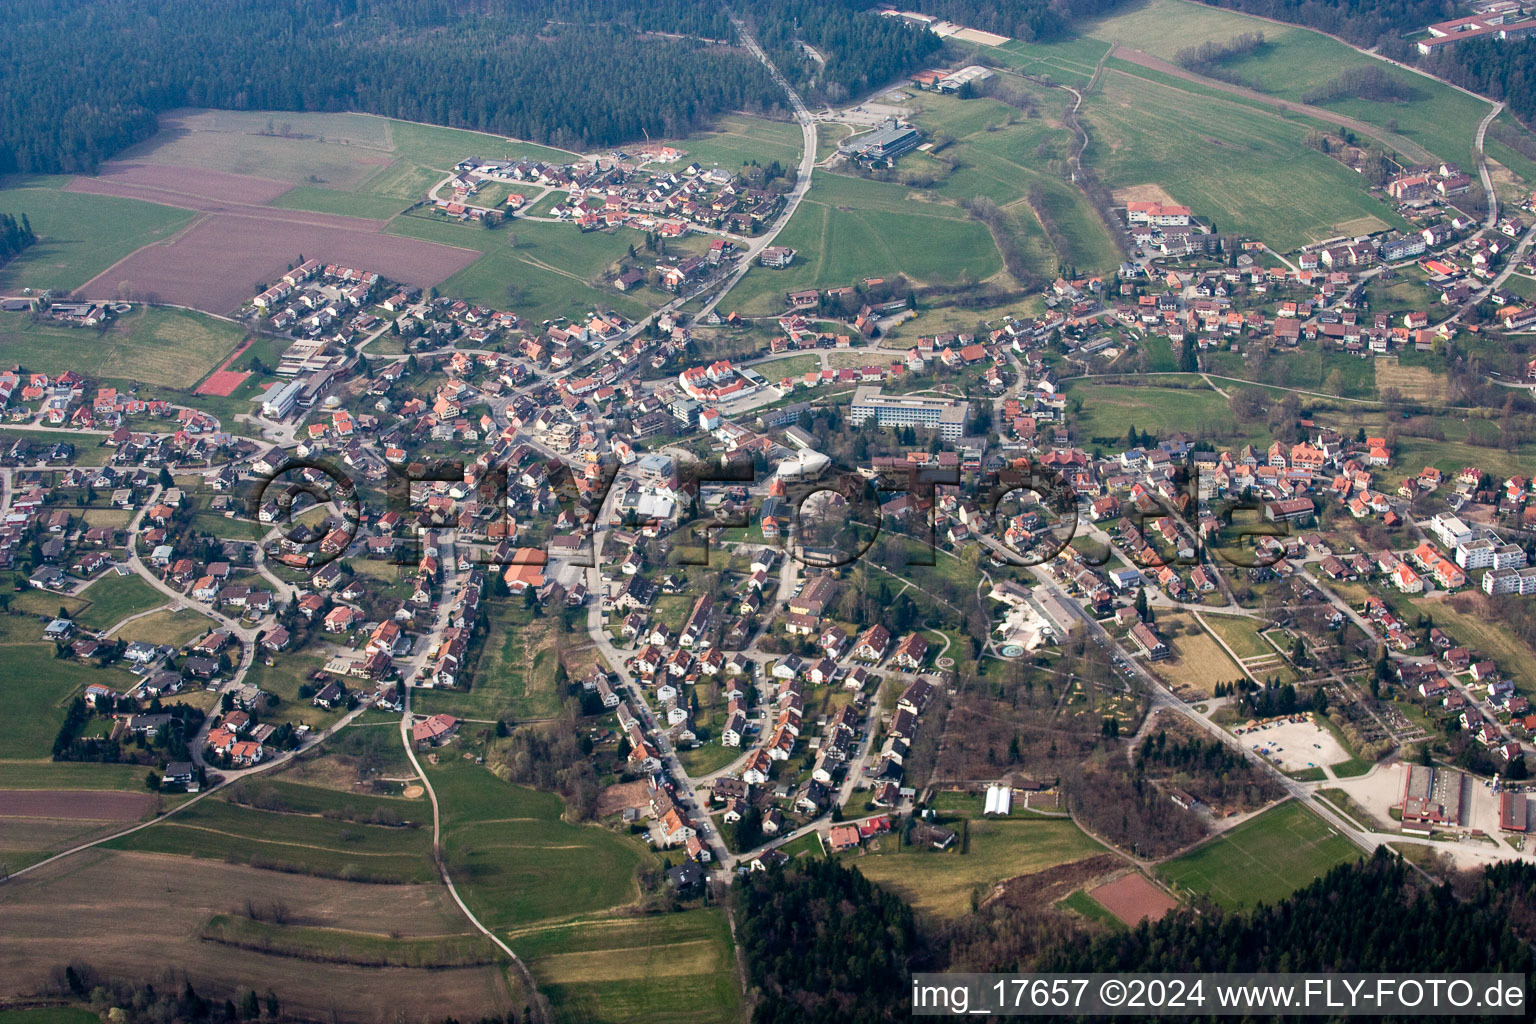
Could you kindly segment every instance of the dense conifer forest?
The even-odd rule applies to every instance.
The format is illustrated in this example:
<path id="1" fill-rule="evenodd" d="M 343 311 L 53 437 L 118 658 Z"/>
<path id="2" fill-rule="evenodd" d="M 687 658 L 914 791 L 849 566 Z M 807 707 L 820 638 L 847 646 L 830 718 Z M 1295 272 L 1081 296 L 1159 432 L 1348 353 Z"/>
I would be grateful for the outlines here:
<path id="1" fill-rule="evenodd" d="M 287 110 L 353 110 L 501 133 L 578 149 L 636 139 L 683 134 L 729 109 L 764 110 L 785 104 L 782 94 L 759 63 L 744 51 L 719 45 L 733 34 L 719 5 L 690 1 L 523 0 L 507 5 L 469 5 L 439 0 L 327 0 L 310 4 L 276 4 L 239 0 L 152 0 L 127 4 L 95 0 L 16 0 L 7 6 L 7 31 L 0 35 L 0 172 L 90 172 L 116 152 L 153 134 L 158 112 L 182 106 Z"/>

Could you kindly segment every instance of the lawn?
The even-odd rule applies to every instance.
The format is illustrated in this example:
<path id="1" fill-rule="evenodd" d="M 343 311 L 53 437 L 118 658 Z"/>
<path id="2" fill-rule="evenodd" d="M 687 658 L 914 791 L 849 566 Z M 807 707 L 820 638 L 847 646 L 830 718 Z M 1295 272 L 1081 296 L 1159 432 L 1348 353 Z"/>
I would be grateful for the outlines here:
<path id="1" fill-rule="evenodd" d="M 108 572 L 81 592 L 81 596 L 91 603 L 76 617 L 80 625 L 96 631 L 106 630 L 128 616 L 143 612 L 166 603 L 169 599 L 163 593 L 137 575 L 122 576 L 114 572 Z"/>
<path id="2" fill-rule="evenodd" d="M 1263 657 L 1278 656 L 1278 652 L 1259 634 L 1254 620 L 1239 616 L 1201 615 L 1204 622 L 1231 650 L 1237 657 L 1244 660 Z"/>
<path id="3" fill-rule="evenodd" d="M 405 883 L 426 883 L 438 877 L 431 859 L 431 828 L 387 827 L 332 820 L 312 814 L 276 813 L 235 805 L 220 799 L 206 799 L 167 820 L 108 844 L 111 848 L 183 855 L 347 880 Z"/>
<path id="4" fill-rule="evenodd" d="M 89 683 L 99 683 L 124 692 L 134 684 L 134 678 L 119 668 L 99 669 L 75 661 L 56 658 L 54 646 L 48 643 L 7 643 L 0 647 L 0 690 L 6 694 L 8 715 L 5 727 L 0 733 L 0 758 L 48 758 L 71 699 Z"/>
<path id="5" fill-rule="evenodd" d="M 280 706 L 264 715 L 264 721 L 275 724 L 287 722 L 308 724 L 321 729 L 336 718 L 339 713 L 314 706 L 310 700 L 300 698 L 298 694 L 300 686 L 306 683 L 313 672 L 323 667 L 327 658 L 320 655 L 286 653 L 276 655 L 272 666 L 267 666 L 261 658 L 253 662 L 245 678 L 245 682 L 256 685 L 280 698 Z"/>
<path id="6" fill-rule="evenodd" d="M 1258 423 L 1251 432 L 1239 424 L 1226 399 L 1216 392 L 1203 387 L 1187 388 L 1141 387 L 1071 382 L 1066 391 L 1069 400 L 1081 401 L 1081 408 L 1070 421 L 1076 443 L 1090 446 L 1100 443 L 1111 445 L 1120 444 L 1130 427 L 1151 433 L 1155 439 L 1177 431 L 1188 431 L 1204 439 L 1233 444 L 1261 434 L 1264 426 Z"/>
<path id="7" fill-rule="evenodd" d="M 969 851 L 960 854 L 958 844 L 945 852 L 929 848 L 897 847 L 895 835 L 880 838 L 880 851 L 847 855 L 847 860 L 868 878 L 901 894 L 919 910 L 942 917 L 954 917 L 968 912 L 973 892 L 1008 878 L 1037 871 L 1102 853 L 1104 849 L 1069 820 L 1028 817 L 969 820 Z M 959 829 L 960 822 L 948 822 L 948 827 Z"/>
<path id="8" fill-rule="evenodd" d="M 1250 234 L 1283 251 L 1339 234 L 1341 224 L 1356 227 L 1367 217 L 1382 226 L 1403 223 L 1386 205 L 1368 194 L 1361 178 L 1330 158 L 1302 145 L 1308 126 L 1227 98 L 1196 93 L 1154 79 L 1154 72 L 1112 60 L 1098 88 L 1083 105 L 1093 139 L 1086 155 L 1112 189 L 1155 183 L 1223 231 Z M 1221 173 L 1210 174 L 1211 161 L 1220 161 Z"/>
<path id="9" fill-rule="evenodd" d="M 655 859 L 642 845 L 597 826 L 571 825 L 562 820 L 562 802 L 557 795 L 505 784 L 484 768 L 457 759 L 427 769 L 443 810 L 443 851 L 462 897 L 488 927 L 518 933 L 584 915 L 604 912 L 633 902 L 639 894 L 635 876 L 641 864 Z"/>
<path id="10" fill-rule="evenodd" d="M 903 186 L 823 173 L 776 241 L 797 251 L 793 264 L 784 270 L 753 269 L 732 294 L 728 305 L 746 312 L 765 313 L 783 309 L 785 291 L 856 284 L 868 277 L 889 277 L 900 273 L 919 283 L 956 284 L 964 275 L 981 281 L 999 272 L 1002 261 L 985 226 L 971 219 L 956 205 L 927 201 Z"/>
<path id="11" fill-rule="evenodd" d="M 636 927 L 636 919 L 621 917 L 585 921 L 518 936 L 514 946 L 533 974 L 541 992 L 555 1004 L 561 1019 L 621 1022 L 648 1022 L 660 1019 L 701 1024 L 739 1020 L 742 1016 L 742 996 L 736 977 L 730 930 L 722 910 L 713 907 L 644 918 L 643 926 Z"/>
<path id="12" fill-rule="evenodd" d="M 0 267 L 0 290 L 10 295 L 26 288 L 61 291 L 77 288 L 142 246 L 173 235 L 193 219 L 193 212 L 138 200 L 64 191 L 68 178 L 29 178 L 22 187 L 0 188 L 0 211 L 27 218 L 40 239 L 20 256 Z"/>
<path id="13" fill-rule="evenodd" d="M 0 313 L 0 356 L 8 365 L 20 363 L 30 370 L 57 374 L 71 369 L 127 387 L 142 383 L 182 390 L 190 389 L 214 369 L 235 349 L 245 333 L 239 325 L 185 309 L 137 309 L 106 329 L 78 328 L 33 323 L 27 314 Z"/>
<path id="14" fill-rule="evenodd" d="M 115 635 L 127 643 L 136 640 L 150 641 L 179 648 L 207 634 L 216 625 L 212 620 L 190 609 L 184 609 L 177 611 L 163 610 L 128 623 Z"/>
<path id="15" fill-rule="evenodd" d="M 1357 847 L 1300 804 L 1290 800 L 1175 859 L 1162 863 L 1159 874 L 1177 890 L 1207 897 L 1228 910 L 1276 902 L 1326 873 L 1331 868 L 1361 856 Z"/>

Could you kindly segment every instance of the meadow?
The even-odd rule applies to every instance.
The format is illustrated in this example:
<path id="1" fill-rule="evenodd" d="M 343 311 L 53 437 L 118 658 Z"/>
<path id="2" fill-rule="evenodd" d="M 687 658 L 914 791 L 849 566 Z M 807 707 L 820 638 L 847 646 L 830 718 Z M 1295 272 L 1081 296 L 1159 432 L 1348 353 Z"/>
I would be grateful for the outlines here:
<path id="1" fill-rule="evenodd" d="M 1301 27 L 1284 25 L 1179 0 L 1148 0 L 1085 26 L 1085 34 L 1104 42 L 1140 50 L 1169 61 L 1182 49 L 1208 42 L 1223 43 L 1244 32 L 1262 32 L 1266 44 L 1255 54 L 1225 63 L 1224 68 L 1262 92 L 1294 102 L 1347 69 L 1372 65 L 1414 97 L 1408 102 L 1385 102 L 1349 98 L 1320 104 L 1328 110 L 1376 125 L 1430 151 L 1441 159 L 1470 165 L 1476 124 L 1490 110 L 1488 103 L 1411 71 L 1372 58 L 1335 39 Z"/>
<path id="2" fill-rule="evenodd" d="M 205 635 L 215 624 L 212 620 L 190 609 L 184 609 L 177 611 L 162 610 L 127 623 L 115 635 L 126 642 L 141 640 L 181 647 Z"/>
<path id="3" fill-rule="evenodd" d="M 519 602 L 503 601 L 493 604 L 489 628 L 469 690 L 418 690 L 413 696 L 413 709 L 422 714 L 445 713 L 476 720 L 549 718 L 559 715 L 560 703 L 555 680 L 556 663 L 553 646 L 554 622 L 535 619 Z"/>
<path id="4" fill-rule="evenodd" d="M 972 894 L 1005 879 L 1075 861 L 1103 852 L 1103 847 L 1068 820 L 1020 815 L 998 819 L 970 818 L 968 851 L 960 853 L 959 844 L 944 852 L 927 847 L 897 846 L 896 835 L 881 837 L 879 851 L 844 855 L 846 861 L 870 879 L 900 894 L 921 911 L 943 917 L 956 917 L 970 910 Z M 962 823 L 950 820 L 945 825 L 958 831 Z"/>
<path id="5" fill-rule="evenodd" d="M 718 166 L 733 172 L 750 163 L 766 166 L 777 160 L 785 169 L 793 169 L 801 156 L 802 132 L 796 123 L 740 114 L 721 117 L 712 128 L 679 139 L 665 140 L 671 145 L 683 151 L 683 157 L 670 164 L 658 163 L 650 166 L 662 169 L 679 169 L 695 162 L 704 167 Z"/>
<path id="6" fill-rule="evenodd" d="M 655 861 L 653 855 L 638 843 L 596 826 L 569 825 L 562 819 L 562 802 L 557 795 L 505 784 L 486 769 L 461 761 L 425 767 L 442 806 L 444 855 L 461 894 L 480 919 L 491 929 L 520 931 L 609 910 L 633 902 L 639 895 L 635 873 L 642 863 Z"/>
<path id="7" fill-rule="evenodd" d="M 0 188 L 0 210 L 18 218 L 25 214 L 40 239 L 21 256 L 0 266 L 0 290 L 10 295 L 24 289 L 66 291 L 80 286 L 142 246 L 170 237 L 193 220 L 193 212 L 131 199 L 63 191 L 68 178 L 17 178 L 15 184 Z"/>
<path id="8" fill-rule="evenodd" d="M 1080 35 L 1045 43 L 1031 42 L 1015 39 L 998 47 L 989 48 L 989 53 L 1009 67 L 1024 74 L 1047 77 L 1054 82 L 1077 88 L 1086 85 L 1092 77 L 1095 67 L 1109 50 L 1111 45 L 1102 40 Z"/>
<path id="9" fill-rule="evenodd" d="M 45 758 L 50 756 L 53 742 L 65 718 L 70 701 L 89 683 L 100 683 L 125 693 L 137 680 L 119 668 L 100 669 L 71 660 L 56 658 L 53 644 L 34 642 L 7 642 L 0 646 L 0 657 L 6 670 L 7 722 L 0 734 L 0 758 Z M 42 623 L 32 620 L 40 634 Z"/>
<path id="10" fill-rule="evenodd" d="M 1001 259 L 984 225 L 970 219 L 958 206 L 928 201 L 900 185 L 868 181 L 835 174 L 822 174 L 775 243 L 796 249 L 795 261 L 785 270 L 754 269 L 730 295 L 726 307 L 759 314 L 783 309 L 785 291 L 851 285 L 869 277 L 890 277 L 899 273 L 918 283 L 953 284 L 965 277 L 983 281 L 1001 270 Z"/>
<path id="11" fill-rule="evenodd" d="M 1251 234 L 1282 250 L 1339 234 L 1342 225 L 1358 225 L 1367 217 L 1384 226 L 1403 224 L 1384 204 L 1367 194 L 1361 178 L 1334 160 L 1302 145 L 1307 127 L 1263 110 L 1216 96 L 1202 95 L 1156 81 L 1137 67 L 1113 62 L 1083 107 L 1092 137 L 1086 156 L 1113 189 L 1154 183 L 1222 230 Z"/>
<path id="12" fill-rule="evenodd" d="M 96 631 L 106 630 L 128 616 L 152 609 L 167 602 L 167 596 L 135 574 L 124 576 L 109 571 L 86 588 L 80 595 L 91 603 L 76 617 L 80 625 Z"/>
<path id="13" fill-rule="evenodd" d="M 1207 897 L 1228 910 L 1276 902 L 1326 873 L 1331 868 L 1361 856 L 1359 849 L 1299 803 L 1290 800 L 1255 817 L 1183 855 L 1160 865 L 1159 873 L 1175 890 Z"/>
<path id="14" fill-rule="evenodd" d="M 439 292 L 497 308 L 512 308 L 526 318 L 579 317 L 596 308 L 610 309 L 631 317 L 643 316 L 647 307 L 641 300 L 604 286 L 601 279 L 608 270 L 626 257 L 631 246 L 639 250 L 644 240 L 639 232 L 624 228 L 614 232 L 582 232 L 570 225 L 513 220 L 492 231 L 480 226 L 453 222 L 437 214 L 422 211 L 395 219 L 386 232 L 478 250 L 483 255 L 439 285 Z"/>
<path id="15" fill-rule="evenodd" d="M 713 907 L 640 918 L 617 917 L 569 924 L 517 936 L 512 946 L 528 964 L 541 991 L 555 1004 L 562 1019 L 624 1022 L 677 1021 L 681 1024 L 709 1024 L 742 1018 L 742 995 L 736 977 L 730 932 L 723 910 Z"/>
<path id="16" fill-rule="evenodd" d="M 33 322 L 27 313 L 0 313 L 0 357 L 9 365 L 20 364 L 31 370 L 56 374 L 71 369 L 126 387 L 139 383 L 188 390 L 226 359 L 245 334 L 239 325 L 188 310 L 138 307 L 106 328 L 73 328 Z"/>
<path id="17" fill-rule="evenodd" d="M 1131 427 L 1160 437 L 1179 430 L 1188 430 L 1216 441 L 1239 442 L 1248 434 L 1238 423 L 1226 399 L 1213 390 L 1201 388 L 1175 388 L 1128 386 L 1073 381 L 1067 388 L 1068 400 L 1080 403 L 1080 409 L 1071 419 L 1078 443 L 1092 445 L 1100 438 L 1106 445 L 1120 442 Z"/>
<path id="18" fill-rule="evenodd" d="M 380 826 L 333 820 L 318 815 L 261 811 L 211 798 L 183 810 L 170 819 L 107 844 L 114 849 L 208 858 L 293 873 L 373 883 L 426 883 L 438 877 L 431 858 L 431 829 Z"/>

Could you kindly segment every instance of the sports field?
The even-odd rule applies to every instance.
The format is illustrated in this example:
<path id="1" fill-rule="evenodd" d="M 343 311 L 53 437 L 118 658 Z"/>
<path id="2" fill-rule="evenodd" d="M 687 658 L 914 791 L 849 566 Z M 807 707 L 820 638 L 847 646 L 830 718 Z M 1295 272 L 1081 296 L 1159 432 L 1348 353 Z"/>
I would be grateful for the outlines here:
<path id="1" fill-rule="evenodd" d="M 1300 804 L 1289 800 L 1181 856 L 1160 865 L 1159 874 L 1177 891 L 1207 897 L 1228 910 L 1275 902 L 1325 874 L 1331 868 L 1361 856 L 1360 849 Z"/>

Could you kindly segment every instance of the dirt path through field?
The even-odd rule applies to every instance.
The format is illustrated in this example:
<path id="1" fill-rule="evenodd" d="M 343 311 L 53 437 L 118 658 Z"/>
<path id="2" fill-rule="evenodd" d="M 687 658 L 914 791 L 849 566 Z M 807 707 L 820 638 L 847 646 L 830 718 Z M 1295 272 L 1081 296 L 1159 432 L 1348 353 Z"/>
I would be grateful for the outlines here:
<path id="1" fill-rule="evenodd" d="M 1109 55 L 1139 66 L 1263 104 L 1276 110 L 1301 114 L 1347 128 L 1359 134 L 1375 139 L 1414 162 L 1437 163 L 1437 158 L 1427 150 L 1402 136 L 1388 132 L 1372 124 L 1318 107 L 1281 99 L 1252 89 L 1204 77 L 1140 50 L 1116 44 Z"/>

